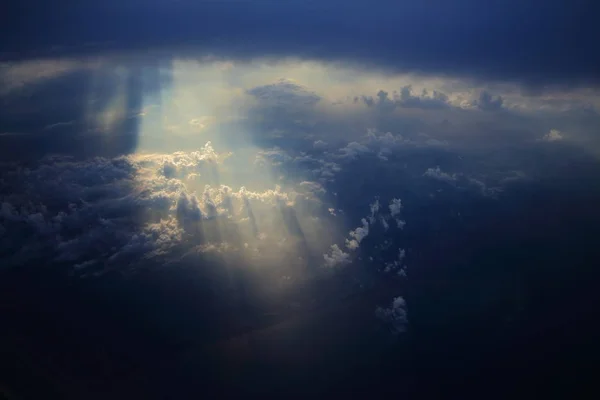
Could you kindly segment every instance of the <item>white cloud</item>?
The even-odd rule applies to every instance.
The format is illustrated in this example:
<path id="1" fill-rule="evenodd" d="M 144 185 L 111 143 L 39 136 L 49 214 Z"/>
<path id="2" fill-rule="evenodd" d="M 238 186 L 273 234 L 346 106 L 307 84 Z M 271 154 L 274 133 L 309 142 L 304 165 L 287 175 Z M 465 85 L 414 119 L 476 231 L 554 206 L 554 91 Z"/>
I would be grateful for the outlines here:
<path id="1" fill-rule="evenodd" d="M 400 215 L 402 207 L 402 203 L 400 199 L 393 198 L 390 202 L 389 206 L 390 214 L 393 217 Z"/>
<path id="2" fill-rule="evenodd" d="M 364 145 L 357 142 L 350 142 L 344 147 L 339 149 L 340 155 L 338 155 L 338 158 L 345 159 L 354 160 L 360 155 L 366 154 L 372 152 L 369 148 Z"/>
<path id="3" fill-rule="evenodd" d="M 363 239 L 368 236 L 369 232 L 369 224 L 366 218 L 361 219 L 362 225 L 361 227 L 357 227 L 356 229 L 349 232 L 349 236 L 353 239 L 346 239 L 346 247 L 352 250 L 356 250 L 359 246 Z"/>
<path id="4" fill-rule="evenodd" d="M 455 174 L 449 174 L 445 172 L 442 171 L 439 166 L 434 167 L 436 168 L 428 168 L 423 175 L 428 177 L 449 183 L 455 183 L 458 178 L 459 177 Z"/>
<path id="5" fill-rule="evenodd" d="M 561 131 L 555 129 L 551 129 L 549 132 L 542 137 L 542 140 L 545 141 L 551 142 L 558 141 L 562 140 L 564 138 L 562 132 L 559 132 Z"/>
<path id="6" fill-rule="evenodd" d="M 350 264 L 351 262 L 350 254 L 342 251 L 337 244 L 333 244 L 330 249 L 329 254 L 324 254 L 325 266 L 330 267 L 340 266 Z"/>

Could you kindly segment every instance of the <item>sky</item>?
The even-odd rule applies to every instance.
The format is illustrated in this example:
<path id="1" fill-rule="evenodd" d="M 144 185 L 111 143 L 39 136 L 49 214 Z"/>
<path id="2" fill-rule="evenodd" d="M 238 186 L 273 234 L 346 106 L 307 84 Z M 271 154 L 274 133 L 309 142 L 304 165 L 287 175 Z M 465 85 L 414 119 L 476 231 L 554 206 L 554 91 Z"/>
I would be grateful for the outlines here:
<path id="1" fill-rule="evenodd" d="M 363 391 L 374 397 L 392 392 L 408 397 L 489 393 L 486 387 L 501 385 L 498 396 L 519 394 L 523 384 L 536 396 L 549 381 L 548 392 L 574 395 L 592 358 L 595 264 L 600 218 L 599 57 L 595 48 L 598 6 L 589 1 L 351 1 L 269 0 L 46 2 L 31 0 L 2 6 L 0 57 L 0 261 L 1 325 L 10 327 L 0 339 L 7 360 L 1 366 L 0 392 L 61 398 L 194 396 L 216 390 L 234 397 L 254 394 L 318 396 Z"/>

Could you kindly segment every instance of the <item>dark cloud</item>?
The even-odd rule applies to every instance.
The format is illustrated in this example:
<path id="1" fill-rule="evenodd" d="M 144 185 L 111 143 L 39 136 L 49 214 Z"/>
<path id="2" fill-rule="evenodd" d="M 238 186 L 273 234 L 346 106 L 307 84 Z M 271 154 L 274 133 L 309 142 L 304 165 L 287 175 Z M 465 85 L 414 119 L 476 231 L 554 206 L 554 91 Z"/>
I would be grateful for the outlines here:
<path id="1" fill-rule="evenodd" d="M 309 106 L 313 105 L 319 101 L 320 97 L 316 94 L 308 90 L 304 87 L 288 79 L 279 79 L 276 83 L 255 87 L 247 91 L 247 93 L 257 98 L 263 106 L 295 108 L 305 106 Z"/>
<path id="2" fill-rule="evenodd" d="M 32 0 L 7 7 L 1 30 L 3 41 L 0 50 L 4 59 L 26 58 L 41 54 L 54 55 L 85 52 L 155 49 L 169 56 L 190 57 L 205 54 L 237 58 L 274 57 L 296 57 L 349 62 L 386 69 L 490 79 L 514 80 L 536 84 L 559 83 L 597 84 L 600 77 L 600 57 L 595 48 L 600 32 L 595 20 L 599 5 L 587 0 L 563 1 L 520 0 L 490 1 L 467 0 L 445 1 L 385 0 L 377 2 L 329 0 L 318 2 L 296 0 L 283 2 L 267 0 L 184 1 L 174 2 L 163 0 L 146 1 L 68 2 L 51 5 L 40 0 Z"/>
<path id="3" fill-rule="evenodd" d="M 479 99 L 473 102 L 473 104 L 483 111 L 496 111 L 501 109 L 503 105 L 503 100 L 502 96 L 494 96 L 487 91 L 483 90 L 480 94 Z"/>
<path id="4" fill-rule="evenodd" d="M 449 107 L 448 101 L 449 99 L 445 93 L 434 90 L 431 94 L 424 88 L 420 95 L 413 94 L 412 85 L 407 85 L 401 88 L 400 92 L 394 91 L 391 99 L 388 92 L 380 89 L 377 94 L 377 100 L 374 100 L 372 96 L 361 96 L 361 98 L 368 107 L 376 106 L 383 111 L 391 111 L 397 107 L 435 110 Z M 355 103 L 359 100 L 357 96 L 354 101 Z"/>

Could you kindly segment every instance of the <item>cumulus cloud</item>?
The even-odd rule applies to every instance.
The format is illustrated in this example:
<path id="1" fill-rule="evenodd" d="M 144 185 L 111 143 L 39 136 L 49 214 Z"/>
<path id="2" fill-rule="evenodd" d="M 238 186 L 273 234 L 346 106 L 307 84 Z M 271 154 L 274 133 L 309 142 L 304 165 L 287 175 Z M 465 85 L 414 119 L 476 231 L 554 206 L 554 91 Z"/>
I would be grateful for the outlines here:
<path id="1" fill-rule="evenodd" d="M 393 218 L 397 223 L 398 228 L 403 229 L 405 224 L 400 218 L 400 211 L 402 207 L 400 199 L 392 199 L 389 206 L 390 214 L 380 214 L 381 208 L 381 203 L 377 197 L 374 202 L 369 205 L 370 213 L 365 217 L 361 219 L 361 226 L 349 231 L 348 236 L 345 240 L 345 247 L 352 252 L 357 250 L 360 246 L 362 242 L 371 232 L 371 227 L 376 226 L 377 221 L 380 221 L 384 231 L 387 232 L 389 228 L 388 220 Z M 394 270 L 398 270 L 405 255 L 405 251 L 401 249 L 397 260 L 392 262 Z M 328 210 L 334 215 L 335 210 L 331 208 Z M 325 255 L 330 258 L 332 255 Z M 388 243 L 387 239 L 384 243 Z M 350 262 L 350 257 L 347 262 Z M 336 246 L 338 250 L 340 248 Z"/>
<path id="2" fill-rule="evenodd" d="M 473 101 L 473 105 L 481 110 L 486 111 L 496 111 L 501 110 L 503 106 L 504 100 L 502 96 L 494 96 L 486 90 L 481 91 L 478 99 Z"/>
<path id="3" fill-rule="evenodd" d="M 315 93 L 309 90 L 305 87 L 289 79 L 281 79 L 273 83 L 253 88 L 246 92 L 258 99 L 262 104 L 272 106 L 296 107 L 309 106 L 315 105 L 321 98 Z"/>
<path id="4" fill-rule="evenodd" d="M 348 232 L 349 237 L 345 239 L 345 247 L 351 251 L 357 250 L 360 246 L 362 241 L 369 235 L 372 224 L 373 225 L 379 220 L 384 228 L 384 232 L 388 230 L 389 226 L 386 219 L 391 218 L 391 215 L 379 215 L 381 205 L 378 198 L 375 201 L 369 205 L 370 214 L 360 220 L 362 225 Z M 400 208 L 400 199 L 393 199 L 391 209 L 393 209 L 393 215 L 398 216 L 399 211 L 395 212 L 396 208 Z M 329 212 L 333 215 L 335 215 L 335 210 L 330 207 Z M 350 255 L 348 255 L 347 261 L 350 262 Z M 333 256 L 325 254 L 329 259 Z M 340 248 L 336 245 L 336 249 Z"/>
<path id="5" fill-rule="evenodd" d="M 434 167 L 436 168 L 428 168 L 423 175 L 427 177 L 442 181 L 449 183 L 453 183 L 457 181 L 458 178 L 456 174 L 450 174 L 445 172 L 441 170 L 439 166 Z"/>
<path id="6" fill-rule="evenodd" d="M 349 232 L 349 236 L 353 239 L 346 239 L 346 247 L 351 250 L 356 250 L 359 246 L 363 239 L 368 236 L 369 232 L 369 223 L 366 218 L 361 219 L 362 226 L 358 227 L 355 229 Z"/>
<path id="7" fill-rule="evenodd" d="M 208 144 L 197 151 L 166 154 L 137 154 L 113 158 L 96 158 L 80 161 L 61 156 L 47 157 L 30 169 L 16 167 L 3 172 L 2 179 L 5 190 L 0 198 L 0 225 L 4 232 L 11 231 L 10 237 L 4 234 L 0 247 L 3 255 L 0 259 L 3 266 L 22 265 L 39 259 L 75 266 L 83 273 L 86 268 L 106 270 L 118 265 L 125 268 L 132 263 L 167 256 L 170 249 L 203 240 L 208 232 L 218 241 L 214 224 L 218 218 L 223 230 L 230 222 L 243 226 L 247 223 L 254 227 L 254 237 L 258 239 L 261 229 L 282 231 L 279 239 L 284 238 L 290 228 L 282 225 L 280 214 L 293 218 L 298 192 L 285 191 L 280 187 L 259 191 L 249 190 L 242 186 L 237 191 L 226 185 L 201 184 L 203 178 L 230 155 L 218 153 Z M 319 183 L 309 183 L 298 186 L 313 191 L 320 191 Z"/>
<path id="8" fill-rule="evenodd" d="M 346 146 L 339 149 L 339 153 L 340 153 L 337 157 L 341 159 L 353 160 L 357 158 L 361 155 L 370 153 L 372 151 L 364 145 L 357 142 L 349 142 Z"/>
<path id="9" fill-rule="evenodd" d="M 390 202 L 389 207 L 388 205 L 390 212 L 390 216 L 395 219 L 398 228 L 400 229 L 404 229 L 406 222 L 400 218 L 400 216 L 402 208 L 402 204 L 401 199 L 399 199 L 393 198 Z"/>
<path id="10" fill-rule="evenodd" d="M 352 263 L 351 262 L 350 254 L 342 251 L 337 244 L 333 244 L 330 249 L 329 253 L 325 254 L 324 253 L 325 267 L 331 267 L 341 266 Z"/>
<path id="11" fill-rule="evenodd" d="M 181 192 L 178 200 L 176 206 L 176 215 L 177 219 L 182 226 L 186 227 L 186 230 L 191 230 L 202 218 L 202 213 L 199 206 L 198 201 L 195 195 L 189 195 L 185 192 Z"/>
<path id="12" fill-rule="evenodd" d="M 406 332 L 409 323 L 406 303 L 403 297 L 399 296 L 394 298 L 388 307 L 377 307 L 375 311 L 376 317 L 386 324 L 394 334 L 398 334 Z"/>
<path id="13" fill-rule="evenodd" d="M 411 85 L 406 85 L 400 89 L 400 92 L 394 91 L 391 98 L 387 91 L 379 90 L 375 98 L 363 95 L 360 98 L 368 107 L 376 107 L 383 111 L 391 111 L 398 107 L 406 108 L 429 109 L 440 109 L 449 107 L 449 99 L 447 95 L 442 92 L 435 90 L 430 94 L 428 90 L 424 89 L 420 94 L 415 94 Z M 355 102 L 358 102 L 359 97 L 355 97 Z"/>
<path id="14" fill-rule="evenodd" d="M 389 208 L 391 216 L 394 217 L 399 216 L 401 212 L 402 208 L 402 203 L 401 199 L 397 199 L 395 198 L 390 201 Z"/>
<path id="15" fill-rule="evenodd" d="M 543 139 L 541 140 L 550 142 L 559 141 L 563 139 L 563 135 L 560 131 L 555 129 L 551 129 L 551 130 L 541 138 Z"/>
<path id="16" fill-rule="evenodd" d="M 403 263 L 406 256 L 406 252 L 404 248 L 400 248 L 396 259 L 385 264 L 384 272 L 388 273 L 392 272 L 396 272 L 400 276 L 406 277 L 406 267 Z"/>
<path id="17" fill-rule="evenodd" d="M 402 87 L 399 94 L 395 94 L 394 99 L 396 103 L 402 107 L 409 108 L 436 109 L 444 108 L 448 107 L 448 96 L 442 92 L 434 90 L 431 94 L 425 89 L 418 95 L 413 94 L 413 90 L 411 85 Z"/>

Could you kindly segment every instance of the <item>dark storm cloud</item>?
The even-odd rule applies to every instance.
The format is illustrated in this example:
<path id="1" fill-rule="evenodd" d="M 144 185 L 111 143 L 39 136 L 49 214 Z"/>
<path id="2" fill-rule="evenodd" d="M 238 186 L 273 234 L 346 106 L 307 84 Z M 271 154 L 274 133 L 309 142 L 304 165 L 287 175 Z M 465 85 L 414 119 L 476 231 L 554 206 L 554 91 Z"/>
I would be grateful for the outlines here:
<path id="1" fill-rule="evenodd" d="M 33 0 L 7 8 L 0 32 L 4 39 L 0 49 L 3 59 L 27 58 L 35 54 L 59 55 L 84 51 L 161 49 L 170 56 L 192 57 L 209 53 L 219 56 L 238 58 L 272 57 L 277 58 L 286 56 L 348 62 L 395 71 L 409 71 L 486 79 L 512 80 L 534 84 L 558 83 L 597 84 L 600 77 L 600 57 L 596 49 L 596 40 L 600 35 L 600 29 L 595 20 L 599 6 L 588 0 L 494 0 L 490 1 L 468 0 L 443 1 L 383 0 L 377 2 L 329 0 L 317 2 L 306 0 L 281 1 L 265 0 L 184 1 L 174 2 L 165 0 L 141 1 L 73 2 L 50 3 Z"/>

